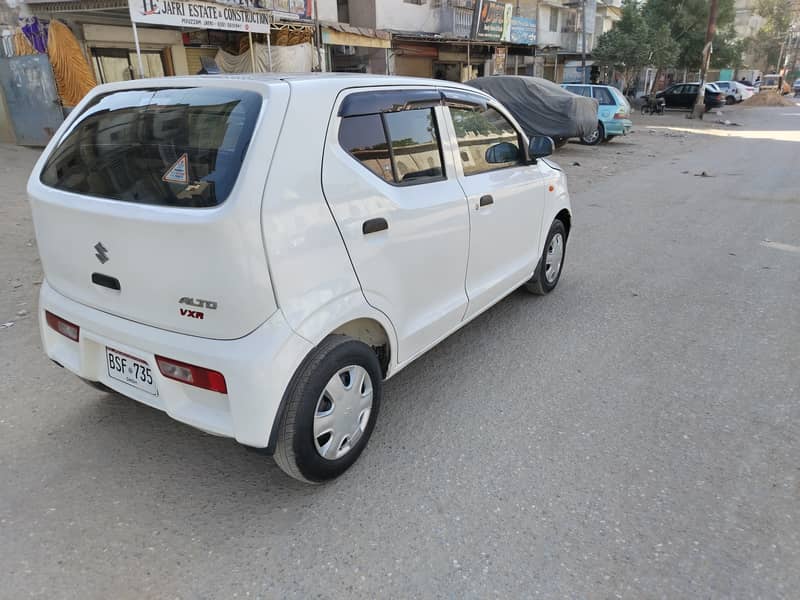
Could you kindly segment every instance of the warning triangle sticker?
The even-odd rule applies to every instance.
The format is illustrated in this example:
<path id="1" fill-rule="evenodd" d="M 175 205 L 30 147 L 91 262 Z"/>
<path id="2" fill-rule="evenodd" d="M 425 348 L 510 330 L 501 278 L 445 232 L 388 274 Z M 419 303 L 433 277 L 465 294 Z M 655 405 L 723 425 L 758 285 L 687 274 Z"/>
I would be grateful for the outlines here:
<path id="1" fill-rule="evenodd" d="M 164 174 L 162 180 L 168 183 L 188 184 L 188 156 L 185 152 L 176 162 L 172 164 Z"/>

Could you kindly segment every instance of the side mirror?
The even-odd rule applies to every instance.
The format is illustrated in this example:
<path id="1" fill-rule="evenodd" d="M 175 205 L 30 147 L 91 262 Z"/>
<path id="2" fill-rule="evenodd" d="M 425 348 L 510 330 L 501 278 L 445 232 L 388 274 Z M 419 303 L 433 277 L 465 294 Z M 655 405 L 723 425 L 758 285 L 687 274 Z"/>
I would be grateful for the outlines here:
<path id="1" fill-rule="evenodd" d="M 531 159 L 536 159 L 549 156 L 553 154 L 555 146 L 553 140 L 548 136 L 535 135 L 530 139 L 529 150 L 529 155 Z"/>
<path id="2" fill-rule="evenodd" d="M 515 161 L 519 158 L 520 154 L 519 148 L 514 144 L 507 142 L 501 142 L 488 147 L 485 154 L 485 159 L 488 164 L 497 164 L 511 162 Z"/>

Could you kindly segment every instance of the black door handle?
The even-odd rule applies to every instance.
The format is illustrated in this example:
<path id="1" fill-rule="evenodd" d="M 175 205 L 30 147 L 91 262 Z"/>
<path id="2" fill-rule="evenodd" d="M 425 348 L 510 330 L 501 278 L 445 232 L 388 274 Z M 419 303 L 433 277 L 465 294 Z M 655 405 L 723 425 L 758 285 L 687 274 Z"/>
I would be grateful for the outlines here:
<path id="1" fill-rule="evenodd" d="M 107 275 L 95 272 L 96 273 L 92 273 L 91 279 L 94 284 L 102 286 L 117 291 L 121 291 L 121 285 L 118 279 Z"/>
<path id="2" fill-rule="evenodd" d="M 482 207 L 490 205 L 494 203 L 494 199 L 491 195 L 487 194 L 487 195 L 482 196 L 479 201 L 479 206 Z"/>
<path id="3" fill-rule="evenodd" d="M 383 218 L 374 218 L 368 220 L 363 223 L 362 227 L 362 231 L 364 235 L 374 233 L 388 229 L 388 222 Z"/>

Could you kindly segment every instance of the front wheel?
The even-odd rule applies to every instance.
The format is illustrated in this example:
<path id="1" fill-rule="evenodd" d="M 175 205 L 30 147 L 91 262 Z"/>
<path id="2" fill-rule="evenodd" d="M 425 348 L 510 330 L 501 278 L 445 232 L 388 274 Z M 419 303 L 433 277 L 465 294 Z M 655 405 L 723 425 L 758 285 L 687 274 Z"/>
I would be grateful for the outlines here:
<path id="1" fill-rule="evenodd" d="M 343 473 L 355 462 L 366 445 L 374 427 L 379 408 L 382 389 L 382 374 L 377 356 L 366 344 L 346 336 L 332 335 L 325 339 L 303 363 L 286 391 L 286 405 L 281 419 L 274 458 L 279 467 L 293 478 L 310 483 L 320 483 L 337 477 Z"/>
<path id="2" fill-rule="evenodd" d="M 552 291 L 556 286 L 559 280 L 563 265 L 567 238 L 566 229 L 562 221 L 556 219 L 551 226 L 538 267 L 532 278 L 524 284 L 525 289 L 533 294 L 544 295 Z"/>
<path id="3" fill-rule="evenodd" d="M 605 133 L 603 123 L 599 122 L 596 130 L 589 134 L 585 135 L 581 137 L 581 141 L 583 144 L 593 146 L 599 144 L 605 137 Z"/>

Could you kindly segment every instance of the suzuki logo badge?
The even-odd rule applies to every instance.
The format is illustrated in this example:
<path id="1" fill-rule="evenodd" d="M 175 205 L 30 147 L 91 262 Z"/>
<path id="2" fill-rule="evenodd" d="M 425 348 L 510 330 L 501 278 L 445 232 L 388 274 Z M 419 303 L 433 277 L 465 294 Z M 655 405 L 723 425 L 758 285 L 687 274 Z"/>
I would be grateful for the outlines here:
<path id="1" fill-rule="evenodd" d="M 98 260 L 101 264 L 105 264 L 109 259 L 108 255 L 108 251 L 100 241 L 93 247 L 96 251 L 95 255 Z"/>

